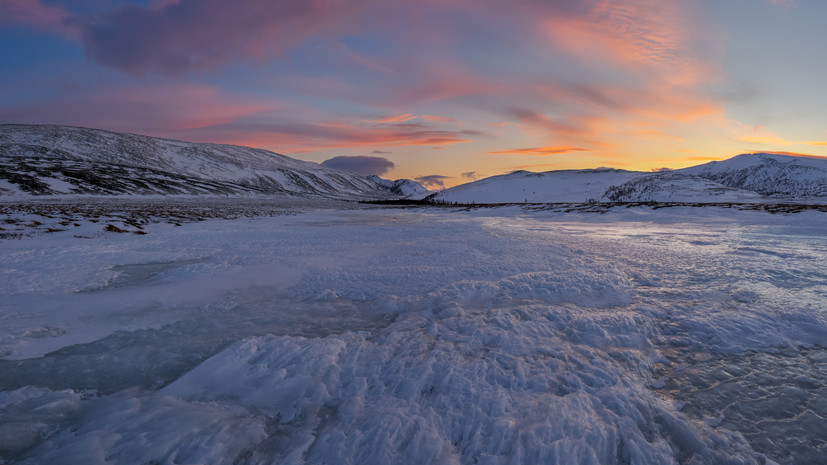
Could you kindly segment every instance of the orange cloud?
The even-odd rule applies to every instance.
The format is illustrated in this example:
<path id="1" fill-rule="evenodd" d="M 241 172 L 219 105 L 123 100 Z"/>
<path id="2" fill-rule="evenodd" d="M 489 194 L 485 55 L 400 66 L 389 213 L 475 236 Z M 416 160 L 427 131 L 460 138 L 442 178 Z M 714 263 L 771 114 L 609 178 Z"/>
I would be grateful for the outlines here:
<path id="1" fill-rule="evenodd" d="M 526 108 L 515 107 L 508 110 L 509 116 L 516 118 L 524 128 L 539 130 L 547 135 L 568 140 L 578 140 L 585 141 L 589 139 L 594 140 L 593 144 L 599 144 L 599 138 L 592 137 L 598 132 L 597 126 L 604 121 L 602 117 L 573 114 L 568 114 L 560 118 L 553 118 L 541 112 Z"/>
<path id="2" fill-rule="evenodd" d="M 795 145 L 806 145 L 819 147 L 823 147 L 827 146 L 827 141 L 796 141 L 788 140 L 768 130 L 763 126 L 751 126 L 735 121 L 731 121 L 732 129 L 739 141 L 744 142 L 763 145 L 780 145 L 784 146 Z"/>
<path id="3" fill-rule="evenodd" d="M 677 142 L 686 142 L 686 139 L 668 134 L 662 131 L 653 129 L 640 129 L 626 132 L 626 134 L 633 136 L 639 137 L 644 139 L 659 140 L 665 140 Z"/>
<path id="4" fill-rule="evenodd" d="M 781 151 L 747 151 L 746 153 L 766 153 L 770 154 L 791 156 L 816 159 L 827 160 L 827 157 L 823 156 L 795 152 Z"/>
<path id="5" fill-rule="evenodd" d="M 577 15 L 552 15 L 544 20 L 541 26 L 548 37 L 560 48 L 581 59 L 608 61 L 629 70 L 655 72 L 659 80 L 669 85 L 681 86 L 696 83 L 709 74 L 707 67 L 687 46 L 694 33 L 689 27 L 687 19 L 692 15 L 680 2 L 665 2 L 658 0 L 596 0 Z"/>
<path id="6" fill-rule="evenodd" d="M 721 115 L 720 105 L 702 95 L 698 95 L 691 89 L 678 89 L 661 93 L 651 88 L 648 83 L 640 89 L 623 87 L 619 85 L 603 84 L 599 85 L 569 84 L 564 83 L 552 84 L 544 83 L 537 86 L 536 94 L 543 99 L 572 107 L 583 108 L 614 114 L 627 118 L 631 115 L 660 120 L 684 122 Z"/>
<path id="7" fill-rule="evenodd" d="M 548 147 L 524 148 L 502 150 L 498 151 L 486 152 L 490 154 L 513 155 L 553 155 L 574 152 L 590 151 L 589 149 L 571 146 L 552 146 Z"/>
<path id="8" fill-rule="evenodd" d="M 686 157 L 685 160 L 692 161 L 713 161 L 720 160 L 723 158 L 719 157 L 698 156 L 693 156 L 695 157 Z"/>
<path id="9" fill-rule="evenodd" d="M 531 164 L 533 165 L 528 165 L 514 166 L 503 169 L 507 172 L 522 170 L 528 170 L 538 168 L 553 168 L 559 166 L 556 164 Z"/>
<path id="10" fill-rule="evenodd" d="M 421 115 L 420 118 L 427 121 L 439 123 L 445 123 L 454 124 L 458 126 L 462 126 L 463 122 L 459 119 L 442 116 L 434 115 Z"/>
<path id="11" fill-rule="evenodd" d="M 356 124 L 344 121 L 304 121 L 282 120 L 277 118 L 261 117 L 255 122 L 241 122 L 203 129 L 197 133 L 201 139 L 205 139 L 211 142 L 240 144 L 270 148 L 274 150 L 293 153 L 310 152 L 322 149 L 356 147 L 440 146 L 471 142 L 471 137 L 484 135 L 477 131 L 447 131 L 416 123 L 378 124 Z"/>

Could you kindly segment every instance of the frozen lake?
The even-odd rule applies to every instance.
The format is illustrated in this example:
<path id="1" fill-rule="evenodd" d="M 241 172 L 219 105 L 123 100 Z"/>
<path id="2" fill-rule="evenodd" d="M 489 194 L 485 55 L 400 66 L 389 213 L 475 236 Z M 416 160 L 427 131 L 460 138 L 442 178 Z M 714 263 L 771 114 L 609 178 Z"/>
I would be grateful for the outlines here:
<path id="1" fill-rule="evenodd" d="M 103 223 L 79 219 L 70 229 L 0 242 L 0 463 L 285 463 L 584 464 L 827 463 L 827 214 L 807 211 L 788 215 L 717 208 L 615 209 L 607 213 L 557 213 L 508 207 L 467 211 L 431 208 L 305 208 L 267 217 L 216 218 L 178 225 L 164 222 L 143 224 L 143 235 L 103 231 Z M 19 212 L 17 224 L 45 219 Z"/>

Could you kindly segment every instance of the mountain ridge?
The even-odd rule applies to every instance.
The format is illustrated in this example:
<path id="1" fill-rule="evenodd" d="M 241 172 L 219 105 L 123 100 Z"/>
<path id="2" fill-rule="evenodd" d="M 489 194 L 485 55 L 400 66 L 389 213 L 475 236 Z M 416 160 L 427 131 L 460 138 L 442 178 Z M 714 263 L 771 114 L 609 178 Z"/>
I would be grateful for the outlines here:
<path id="1" fill-rule="evenodd" d="M 743 154 L 724 160 L 712 162 L 675 171 L 697 176 L 734 188 L 750 190 L 771 198 L 782 199 L 792 199 L 827 198 L 827 159 L 776 154 L 759 152 Z"/>
<path id="2" fill-rule="evenodd" d="M 681 169 L 650 172 L 605 168 L 535 172 L 519 171 L 482 179 L 432 193 L 416 182 L 406 179 L 390 180 L 333 169 L 266 150 L 235 145 L 190 142 L 71 126 L 1 124 L 0 129 L 0 195 L 25 196 L 88 194 L 101 195 L 266 195 L 315 197 L 351 200 L 382 200 L 407 199 L 460 204 L 638 202 L 748 203 L 778 201 L 827 201 L 827 159 L 768 153 L 751 153 Z"/>
<path id="3" fill-rule="evenodd" d="M 315 163 L 298 160 L 266 150 L 233 145 L 187 142 L 148 136 L 69 126 L 0 124 L 0 190 L 25 195 L 88 194 L 114 195 L 243 194 L 296 195 L 354 199 L 392 198 L 398 196 L 385 187 L 357 174 L 323 167 Z"/>
<path id="4" fill-rule="evenodd" d="M 775 200 L 786 201 L 827 201 L 827 159 L 763 153 L 737 155 L 729 159 L 681 169 L 652 172 L 642 172 L 605 168 L 578 170 L 560 170 L 537 173 L 522 171 L 487 178 L 453 187 L 430 195 L 426 199 L 436 202 L 466 204 L 523 203 L 656 202 L 674 202 L 713 203 L 719 202 L 740 203 L 766 202 Z"/>

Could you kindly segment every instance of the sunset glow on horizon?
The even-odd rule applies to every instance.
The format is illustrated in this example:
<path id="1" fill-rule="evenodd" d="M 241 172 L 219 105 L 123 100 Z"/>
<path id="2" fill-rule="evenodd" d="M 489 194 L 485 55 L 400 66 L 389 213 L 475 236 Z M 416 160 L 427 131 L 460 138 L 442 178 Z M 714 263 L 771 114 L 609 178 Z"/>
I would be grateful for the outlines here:
<path id="1" fill-rule="evenodd" d="M 822 0 L 519 0 L 511 3 L 488 0 L 238 0 L 230 3 L 217 0 L 0 0 L 0 123 L 66 124 L 185 140 L 253 146 L 320 163 L 333 158 L 390 179 L 417 178 L 433 187 L 450 186 L 519 169 L 535 171 L 604 167 L 640 170 L 684 167 L 749 152 L 781 152 L 827 157 L 827 60 L 822 49 L 827 40 L 827 3 Z"/>

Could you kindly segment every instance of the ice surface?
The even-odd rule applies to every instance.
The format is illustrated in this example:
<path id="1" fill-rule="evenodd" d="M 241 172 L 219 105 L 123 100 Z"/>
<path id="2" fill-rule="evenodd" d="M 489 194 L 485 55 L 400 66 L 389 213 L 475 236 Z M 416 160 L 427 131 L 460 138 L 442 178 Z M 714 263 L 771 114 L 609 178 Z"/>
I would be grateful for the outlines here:
<path id="1" fill-rule="evenodd" d="M 145 235 L 109 233 L 83 240 L 70 230 L 0 242 L 5 262 L 0 274 L 0 390 L 0 456 L 9 463 L 635 463 L 823 463 L 827 457 L 825 431 L 827 339 L 827 215 L 811 212 L 786 215 L 719 209 L 615 210 L 605 214 L 529 212 L 514 207 L 471 211 L 416 209 L 307 210 L 300 215 L 144 225 Z"/>

